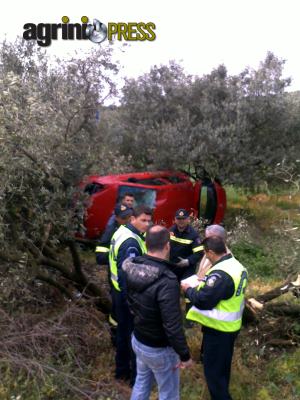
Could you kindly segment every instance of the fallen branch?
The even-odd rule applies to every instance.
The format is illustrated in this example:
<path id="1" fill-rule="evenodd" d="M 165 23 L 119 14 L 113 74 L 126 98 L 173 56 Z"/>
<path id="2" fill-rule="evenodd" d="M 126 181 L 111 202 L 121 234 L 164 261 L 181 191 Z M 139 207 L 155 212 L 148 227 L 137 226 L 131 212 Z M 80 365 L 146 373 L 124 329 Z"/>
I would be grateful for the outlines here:
<path id="1" fill-rule="evenodd" d="M 300 273 L 295 281 L 287 280 L 282 284 L 275 288 L 265 293 L 259 295 L 254 298 L 246 299 L 246 302 L 243 317 L 243 322 L 246 323 L 250 322 L 251 323 L 259 321 L 259 313 L 264 310 L 273 314 L 280 315 L 296 317 L 296 318 L 300 316 L 300 306 L 287 305 L 286 303 L 272 304 L 265 304 L 272 300 L 279 297 L 284 294 L 289 292 L 293 292 L 296 297 L 300 289 Z"/>
<path id="2" fill-rule="evenodd" d="M 267 304 L 265 307 L 265 311 L 266 311 L 273 314 L 274 315 L 287 316 L 298 318 L 300 318 L 300 306 L 296 305 L 289 305 L 285 303 L 278 303 L 274 304 Z"/>
<path id="3" fill-rule="evenodd" d="M 58 282 L 53 279 L 47 275 L 43 274 L 38 274 L 35 279 L 38 280 L 45 282 L 52 286 L 56 288 L 62 293 L 68 297 L 69 299 L 73 301 L 74 299 L 74 298 L 71 292 L 65 287 Z"/>
<path id="4" fill-rule="evenodd" d="M 284 347 L 289 346 L 294 346 L 298 343 L 291 340 L 279 339 L 272 339 L 266 342 L 265 341 L 265 345 L 277 347 L 277 346 L 280 347 L 280 346 Z"/>
<path id="5" fill-rule="evenodd" d="M 290 291 L 296 287 L 300 287 L 300 275 L 298 275 L 298 277 L 296 281 L 292 282 L 289 280 L 285 281 L 284 283 L 277 287 L 263 294 L 256 296 L 256 300 L 262 303 L 265 303 L 270 301 L 282 295 L 282 294 L 286 293 Z"/>
<path id="6" fill-rule="evenodd" d="M 288 292 L 292 292 L 296 291 L 300 289 L 300 273 L 295 281 L 286 280 L 283 284 L 282 284 L 275 288 L 263 294 L 261 294 L 253 298 L 248 299 L 247 302 L 250 306 L 252 309 L 261 311 L 264 307 L 264 304 Z"/>

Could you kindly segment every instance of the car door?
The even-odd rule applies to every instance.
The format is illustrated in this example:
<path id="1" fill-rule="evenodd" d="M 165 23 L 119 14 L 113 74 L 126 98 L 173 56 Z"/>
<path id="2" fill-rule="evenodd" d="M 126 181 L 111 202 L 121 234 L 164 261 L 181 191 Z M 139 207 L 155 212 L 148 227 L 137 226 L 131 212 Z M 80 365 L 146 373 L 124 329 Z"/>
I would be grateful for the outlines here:
<path id="1" fill-rule="evenodd" d="M 198 217 L 204 221 L 205 225 L 214 224 L 212 223 L 219 224 L 223 221 L 226 207 L 226 193 L 224 189 L 218 181 L 214 181 L 206 179 L 201 182 L 197 182 L 195 188 L 198 198 Z"/>

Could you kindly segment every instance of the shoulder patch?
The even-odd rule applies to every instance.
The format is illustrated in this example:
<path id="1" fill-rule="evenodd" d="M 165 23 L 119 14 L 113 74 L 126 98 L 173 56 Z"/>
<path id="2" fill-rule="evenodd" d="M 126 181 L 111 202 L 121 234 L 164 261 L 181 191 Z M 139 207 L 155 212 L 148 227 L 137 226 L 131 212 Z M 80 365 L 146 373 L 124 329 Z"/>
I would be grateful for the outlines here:
<path id="1" fill-rule="evenodd" d="M 126 258 L 129 257 L 133 258 L 139 256 L 140 254 L 137 248 L 135 247 L 129 247 L 126 251 Z"/>
<path id="2" fill-rule="evenodd" d="M 213 287 L 214 287 L 215 283 L 220 276 L 217 276 L 217 274 L 213 275 L 211 275 L 207 278 L 206 282 L 206 286 Z"/>

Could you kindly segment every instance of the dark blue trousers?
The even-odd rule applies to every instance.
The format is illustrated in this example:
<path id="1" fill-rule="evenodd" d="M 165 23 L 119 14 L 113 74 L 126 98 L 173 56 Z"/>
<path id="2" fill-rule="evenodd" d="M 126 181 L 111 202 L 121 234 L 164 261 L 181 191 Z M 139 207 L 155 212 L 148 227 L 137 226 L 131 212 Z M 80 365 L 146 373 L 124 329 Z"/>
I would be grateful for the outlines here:
<path id="1" fill-rule="evenodd" d="M 203 357 L 204 371 L 208 387 L 212 400 L 233 400 L 229 393 L 229 386 L 232 359 L 234 348 L 234 343 L 238 333 L 237 332 L 231 333 L 227 333 L 203 327 Z"/>
<path id="2" fill-rule="evenodd" d="M 112 294 L 113 308 L 115 309 L 117 321 L 116 344 L 116 355 L 115 360 L 116 364 L 115 377 L 118 379 L 130 380 L 131 384 L 134 384 L 136 373 L 136 359 L 131 344 L 131 335 L 133 331 L 133 315 L 130 313 L 126 298 L 123 293 L 118 291 L 114 288 L 112 288 Z"/>

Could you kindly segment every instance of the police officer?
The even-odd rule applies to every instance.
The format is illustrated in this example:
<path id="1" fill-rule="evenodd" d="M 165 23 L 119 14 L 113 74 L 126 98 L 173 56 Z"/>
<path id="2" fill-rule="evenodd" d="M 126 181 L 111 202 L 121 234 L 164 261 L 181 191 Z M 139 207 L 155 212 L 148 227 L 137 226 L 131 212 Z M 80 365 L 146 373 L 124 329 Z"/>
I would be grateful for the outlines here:
<path id="1" fill-rule="evenodd" d="M 117 204 L 114 210 L 114 219 L 111 224 L 108 224 L 95 250 L 96 256 L 96 260 L 99 265 L 109 265 L 108 253 L 109 253 L 110 244 L 112 237 L 115 232 L 120 226 L 128 223 L 131 216 L 133 212 L 132 208 L 122 204 Z"/>
<path id="2" fill-rule="evenodd" d="M 212 400 L 230 400 L 232 399 L 229 393 L 229 386 L 231 365 L 235 340 L 241 327 L 244 304 L 244 294 L 247 283 L 248 276 L 247 271 L 232 255 L 227 253 L 224 241 L 219 237 L 207 237 L 203 242 L 205 254 L 212 264 L 212 268 L 207 273 L 204 279 L 197 288 L 192 288 L 186 283 L 180 284 L 186 295 L 190 300 L 193 306 L 189 311 L 186 318 L 195 321 L 202 325 L 203 337 L 203 357 L 204 371 L 208 387 Z"/>
<path id="3" fill-rule="evenodd" d="M 190 224 L 190 217 L 188 211 L 184 209 L 178 209 L 175 214 L 175 224 L 170 229 L 171 248 L 170 253 L 170 262 L 177 266 L 176 270 L 174 271 L 180 280 L 184 279 L 194 274 L 195 274 L 196 265 L 200 260 L 203 254 L 203 247 L 199 235 Z"/>
<path id="4" fill-rule="evenodd" d="M 112 288 L 112 296 L 113 306 L 116 311 L 117 322 L 116 351 L 116 366 L 115 375 L 116 379 L 129 380 L 132 385 L 135 379 L 136 373 L 135 357 L 131 347 L 131 334 L 133 330 L 133 317 L 129 310 L 126 295 L 126 285 L 125 274 L 121 267 L 125 259 L 142 255 L 146 252 L 146 248 L 144 238 L 144 234 L 150 225 L 152 217 L 152 210 L 146 206 L 140 205 L 133 209 L 133 213 L 128 224 L 120 227 L 114 234 L 112 238 L 109 254 L 109 259 Z"/>
<path id="5" fill-rule="evenodd" d="M 96 256 L 96 260 L 99 265 L 109 265 L 109 250 L 112 237 L 115 232 L 120 226 L 128 223 L 131 216 L 133 212 L 132 208 L 130 208 L 122 204 L 117 204 L 114 210 L 114 215 L 115 217 L 113 223 L 107 227 L 102 236 L 95 250 Z M 113 345 L 117 344 L 116 343 L 116 332 L 117 322 L 116 311 L 114 307 L 114 303 L 112 303 L 112 308 L 110 313 L 108 319 L 110 325 L 111 335 Z M 110 275 L 110 269 L 108 269 L 108 280 L 110 288 L 110 292 L 112 296 L 112 285 Z"/>

